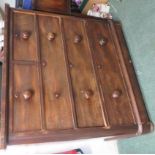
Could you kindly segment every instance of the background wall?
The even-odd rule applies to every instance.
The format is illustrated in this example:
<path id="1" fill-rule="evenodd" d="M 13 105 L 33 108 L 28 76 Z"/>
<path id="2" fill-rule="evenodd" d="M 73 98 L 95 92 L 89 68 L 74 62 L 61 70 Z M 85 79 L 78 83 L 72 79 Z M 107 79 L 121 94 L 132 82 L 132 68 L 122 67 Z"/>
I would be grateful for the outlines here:
<path id="1" fill-rule="evenodd" d="M 133 61 L 143 94 L 147 107 L 153 122 L 155 122 L 155 99 L 154 101 L 155 95 L 155 0 L 110 0 L 112 6 L 111 11 L 115 19 L 120 20 L 122 23 L 125 36 Z M 155 153 L 155 133 L 135 138 L 131 138 L 127 140 L 121 140 L 118 142 L 119 152 L 122 153 Z"/>
<path id="2" fill-rule="evenodd" d="M 1 9 L 4 9 L 5 3 L 7 3 L 11 6 L 15 6 L 15 0 L 0 0 L 0 5 Z"/>

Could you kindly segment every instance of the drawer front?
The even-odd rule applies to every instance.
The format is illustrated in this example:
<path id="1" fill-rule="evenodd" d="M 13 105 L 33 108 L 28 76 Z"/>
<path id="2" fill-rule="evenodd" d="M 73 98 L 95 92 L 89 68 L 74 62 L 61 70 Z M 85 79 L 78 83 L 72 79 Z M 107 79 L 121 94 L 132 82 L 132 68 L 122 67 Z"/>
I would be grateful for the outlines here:
<path id="1" fill-rule="evenodd" d="M 59 19 L 55 18 L 39 16 L 39 31 L 40 35 L 41 51 L 42 66 L 43 82 L 44 89 L 45 109 L 46 123 L 47 129 L 65 129 L 72 128 L 73 126 L 72 113 L 72 109 L 68 82 L 66 66 L 64 53 L 62 39 L 59 22 Z"/>
<path id="2" fill-rule="evenodd" d="M 78 126 L 81 127 L 87 127 L 104 126 L 104 123 L 102 109 L 102 104 L 100 98 L 95 76 L 91 58 L 91 55 L 88 44 L 84 28 L 84 24 L 81 20 L 64 19 L 63 22 L 65 39 L 68 58 L 68 60 L 70 64 L 70 72 L 73 90 L 74 99 L 75 103 L 77 118 Z"/>
<path id="3" fill-rule="evenodd" d="M 40 102 L 40 97 L 38 79 L 38 74 L 37 69 L 35 65 L 18 65 L 14 64 L 13 69 L 13 85 L 12 98 L 14 98 L 10 101 L 13 101 L 12 106 L 11 104 L 12 110 L 12 115 L 10 116 L 12 121 L 12 128 L 13 132 L 18 132 L 33 131 L 41 129 L 41 122 L 40 109 L 41 111 Z"/>
<path id="4" fill-rule="evenodd" d="M 93 53 L 96 70 L 99 78 L 100 84 L 100 88 L 105 101 L 107 111 L 110 123 L 110 125 L 127 125 L 132 124 L 134 123 L 134 119 L 131 107 L 130 98 L 128 97 L 128 93 L 126 87 L 121 70 L 119 60 L 110 31 L 108 24 L 104 24 L 97 22 L 89 22 L 91 21 L 87 22 L 87 33 L 90 39 L 90 42 Z"/>
<path id="5" fill-rule="evenodd" d="M 14 18 L 13 27 L 13 59 L 16 60 L 37 60 L 37 53 L 35 32 L 34 17 L 33 15 L 24 14 L 20 13 L 14 13 L 13 18 Z"/>

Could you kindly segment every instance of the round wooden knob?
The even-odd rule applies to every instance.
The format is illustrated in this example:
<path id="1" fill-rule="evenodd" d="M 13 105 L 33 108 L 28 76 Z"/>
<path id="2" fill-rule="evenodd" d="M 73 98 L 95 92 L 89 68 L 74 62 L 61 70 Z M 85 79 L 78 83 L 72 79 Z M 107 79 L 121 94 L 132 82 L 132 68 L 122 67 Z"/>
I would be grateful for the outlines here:
<path id="1" fill-rule="evenodd" d="M 59 93 L 54 93 L 54 95 L 56 99 L 60 98 L 61 94 Z"/>
<path id="2" fill-rule="evenodd" d="M 106 43 L 106 41 L 103 37 L 99 42 L 100 46 L 104 46 Z"/>
<path id="3" fill-rule="evenodd" d="M 91 90 L 87 90 L 83 91 L 84 90 L 81 91 L 83 95 L 86 100 L 89 100 L 93 94 L 93 91 Z"/>
<path id="4" fill-rule="evenodd" d="M 74 43 L 79 43 L 82 39 L 83 38 L 79 35 L 76 35 L 74 39 Z"/>
<path id="5" fill-rule="evenodd" d="M 45 61 L 44 62 L 43 60 L 42 65 L 44 68 L 47 64 L 47 62 Z"/>
<path id="6" fill-rule="evenodd" d="M 24 33 L 23 31 L 21 35 L 22 39 L 26 40 L 30 37 L 30 33 L 25 31 Z"/>
<path id="7" fill-rule="evenodd" d="M 69 66 L 71 68 L 73 68 L 73 64 L 70 63 Z"/>
<path id="8" fill-rule="evenodd" d="M 23 92 L 23 96 L 25 100 L 27 100 L 31 99 L 31 98 L 33 94 L 34 93 L 30 90 L 27 90 Z"/>
<path id="9" fill-rule="evenodd" d="M 49 41 L 50 41 L 54 40 L 56 35 L 54 34 L 56 33 L 48 33 L 47 37 Z"/>
<path id="10" fill-rule="evenodd" d="M 19 98 L 19 93 L 17 91 L 14 95 L 14 98 L 17 99 Z"/>
<path id="11" fill-rule="evenodd" d="M 15 35 L 15 38 L 19 38 L 20 36 L 20 34 L 19 33 L 15 33 L 14 37 Z"/>
<path id="12" fill-rule="evenodd" d="M 121 92 L 120 90 L 115 90 L 112 95 L 112 98 L 116 99 L 120 97 L 122 93 Z"/>
<path id="13" fill-rule="evenodd" d="M 98 70 L 99 69 L 102 69 L 102 65 L 97 65 Z"/>

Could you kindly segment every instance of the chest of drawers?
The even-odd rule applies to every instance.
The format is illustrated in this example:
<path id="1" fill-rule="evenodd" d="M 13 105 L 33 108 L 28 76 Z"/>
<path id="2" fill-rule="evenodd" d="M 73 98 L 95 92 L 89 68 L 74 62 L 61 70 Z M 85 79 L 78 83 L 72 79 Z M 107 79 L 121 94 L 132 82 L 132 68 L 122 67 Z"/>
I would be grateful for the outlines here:
<path id="1" fill-rule="evenodd" d="M 123 136 L 134 136 L 143 134 L 151 131 L 153 127 L 147 114 L 139 87 L 135 75 L 131 59 L 128 52 L 123 35 L 120 24 L 111 20 L 104 20 L 55 14 L 53 13 L 47 13 L 12 9 L 6 6 L 5 27 L 5 58 L 3 68 L 3 78 L 1 102 L 1 109 L 0 143 L 1 148 L 5 148 L 7 144 L 37 143 L 42 142 L 80 139 L 87 138 L 100 137 L 119 138 Z"/>

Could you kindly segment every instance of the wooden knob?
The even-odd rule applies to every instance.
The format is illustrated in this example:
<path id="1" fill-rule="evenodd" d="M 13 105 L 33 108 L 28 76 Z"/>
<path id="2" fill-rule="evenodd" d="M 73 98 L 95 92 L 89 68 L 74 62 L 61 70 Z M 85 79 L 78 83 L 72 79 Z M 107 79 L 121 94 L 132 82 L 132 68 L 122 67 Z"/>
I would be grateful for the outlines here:
<path id="1" fill-rule="evenodd" d="M 112 95 L 112 98 L 116 99 L 120 97 L 122 93 L 121 92 L 120 90 L 115 90 Z"/>
<path id="2" fill-rule="evenodd" d="M 73 68 L 73 64 L 71 63 L 69 63 L 69 67 L 72 68 Z"/>
<path id="3" fill-rule="evenodd" d="M 102 65 L 97 65 L 98 70 L 99 69 L 102 69 Z"/>
<path id="4" fill-rule="evenodd" d="M 19 98 L 19 93 L 17 91 L 14 95 L 14 98 L 17 99 Z"/>
<path id="5" fill-rule="evenodd" d="M 74 39 L 74 43 L 79 43 L 82 39 L 83 38 L 79 35 L 76 35 Z"/>
<path id="6" fill-rule="evenodd" d="M 48 33 L 47 37 L 49 41 L 50 41 L 54 40 L 56 35 L 54 34 L 56 33 Z"/>
<path id="7" fill-rule="evenodd" d="M 106 41 L 103 37 L 99 42 L 100 46 L 104 46 L 106 43 Z"/>
<path id="8" fill-rule="evenodd" d="M 61 94 L 59 93 L 54 93 L 54 95 L 56 99 L 60 98 Z"/>
<path id="9" fill-rule="evenodd" d="M 43 61 L 42 64 L 43 68 L 44 67 L 47 65 L 46 61 Z"/>
<path id="10" fill-rule="evenodd" d="M 24 33 L 23 31 L 21 35 L 22 39 L 26 40 L 30 37 L 30 33 L 26 31 Z"/>
<path id="11" fill-rule="evenodd" d="M 30 90 L 27 90 L 23 92 L 23 96 L 25 100 L 27 100 L 31 99 L 31 98 L 33 94 L 34 93 Z"/>
<path id="12" fill-rule="evenodd" d="M 93 94 L 93 91 L 91 90 L 84 90 L 86 91 L 82 90 L 81 93 L 82 93 L 84 98 L 87 100 L 89 100 Z"/>
<path id="13" fill-rule="evenodd" d="M 20 36 L 20 34 L 19 33 L 15 33 L 14 37 L 15 36 L 17 38 L 21 37 Z"/>

